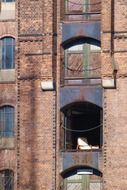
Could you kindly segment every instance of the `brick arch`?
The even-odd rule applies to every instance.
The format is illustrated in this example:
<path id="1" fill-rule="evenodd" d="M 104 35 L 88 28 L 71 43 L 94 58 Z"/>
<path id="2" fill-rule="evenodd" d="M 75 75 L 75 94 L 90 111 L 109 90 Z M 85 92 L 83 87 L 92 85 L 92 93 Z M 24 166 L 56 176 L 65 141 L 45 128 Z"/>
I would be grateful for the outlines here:
<path id="1" fill-rule="evenodd" d="M 66 169 L 59 174 L 63 177 L 61 178 L 66 178 L 72 175 L 76 174 L 78 169 L 92 169 L 93 171 L 93 175 L 98 175 L 96 176 L 102 177 L 102 172 L 99 170 L 90 166 L 86 165 L 75 165 L 71 167 Z"/>
<path id="2" fill-rule="evenodd" d="M 5 106 L 9 106 L 15 108 L 15 105 L 11 103 L 7 102 L 6 103 L 2 103 L 0 104 L 0 108 L 4 107 Z"/>
<path id="3" fill-rule="evenodd" d="M 94 38 L 86 36 L 76 36 L 71 38 L 70 38 L 65 41 L 61 44 L 64 49 L 66 49 L 70 47 L 75 45 L 82 44 L 86 43 L 95 45 L 100 47 L 101 46 L 101 42 L 98 40 Z"/>
<path id="4" fill-rule="evenodd" d="M 76 101 L 78 102 L 73 102 L 69 104 L 68 104 L 61 108 L 61 111 L 64 112 L 65 112 L 70 108 L 75 106 L 78 107 L 83 106 L 81 107 L 87 106 L 91 107 L 92 110 L 93 108 L 96 109 L 102 109 L 102 107 L 96 104 L 86 101 L 82 102 L 84 101 Z"/>
<path id="5" fill-rule="evenodd" d="M 8 167 L 2 166 L 4 167 L 0 167 L 0 172 L 8 170 L 14 173 L 14 169 L 11 167 L 10 166 Z"/>
<path id="6" fill-rule="evenodd" d="M 13 190 L 14 188 L 14 171 L 9 168 L 5 169 L 5 168 L 2 170 L 0 170 L 0 181 L 2 177 L 3 181 L 4 180 L 1 184 L 2 189 L 8 189 Z"/>
<path id="7" fill-rule="evenodd" d="M 10 34 L 5 34 L 0 36 L 0 40 L 4 38 L 11 38 L 15 39 L 16 37 L 14 35 Z"/>
<path id="8" fill-rule="evenodd" d="M 1 22 L 0 34 L 0 38 L 3 36 L 8 36 L 9 35 L 15 37 L 16 35 L 16 31 L 15 22 L 3 22 L 2 24 Z"/>

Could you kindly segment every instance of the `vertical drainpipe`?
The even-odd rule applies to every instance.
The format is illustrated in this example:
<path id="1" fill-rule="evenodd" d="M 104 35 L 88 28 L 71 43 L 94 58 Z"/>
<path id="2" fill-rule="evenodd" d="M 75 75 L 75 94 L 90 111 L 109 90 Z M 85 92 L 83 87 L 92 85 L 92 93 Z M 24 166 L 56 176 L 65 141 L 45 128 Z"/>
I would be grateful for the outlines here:
<path id="1" fill-rule="evenodd" d="M 114 2 L 115 4 L 114 0 L 111 0 L 111 40 L 110 49 L 111 47 L 110 51 L 111 57 L 111 61 L 113 69 L 114 84 L 115 89 L 116 87 L 116 73 L 118 68 L 117 67 L 114 57 L 114 19 L 115 21 L 114 16 L 115 18 L 114 11 L 114 5 L 115 7 Z"/>
<path id="2" fill-rule="evenodd" d="M 111 0 L 111 42 L 110 47 L 111 49 L 110 48 L 111 58 L 114 57 L 114 0 Z"/>

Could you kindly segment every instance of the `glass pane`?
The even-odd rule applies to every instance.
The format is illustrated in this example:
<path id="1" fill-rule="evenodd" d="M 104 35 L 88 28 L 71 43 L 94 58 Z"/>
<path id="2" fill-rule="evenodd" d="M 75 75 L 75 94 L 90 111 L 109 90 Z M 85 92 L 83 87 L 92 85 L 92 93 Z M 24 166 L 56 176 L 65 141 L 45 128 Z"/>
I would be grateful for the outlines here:
<path id="1" fill-rule="evenodd" d="M 68 54 L 67 65 L 66 69 L 67 71 L 66 76 L 69 77 L 82 77 L 83 75 L 83 54 L 75 53 L 76 54 L 70 53 L 72 54 Z"/>
<path id="2" fill-rule="evenodd" d="M 12 47 L 12 39 L 10 38 L 6 38 L 6 69 L 8 69 L 12 68 L 12 50 L 13 52 Z"/>
<path id="3" fill-rule="evenodd" d="M 12 171 L 10 170 L 4 170 L 0 172 L 0 190 L 13 190 L 14 180 L 14 175 Z"/>
<path id="4" fill-rule="evenodd" d="M 5 124 L 4 115 L 4 109 L 0 109 L 0 137 L 4 135 Z"/>
<path id="5" fill-rule="evenodd" d="M 5 135 L 6 137 L 10 137 L 13 136 L 13 130 L 14 124 L 13 120 L 14 116 L 14 112 L 12 107 L 6 107 L 5 110 L 5 114 L 6 122 L 5 127 L 6 125 L 5 131 Z"/>
<path id="6" fill-rule="evenodd" d="M 92 6 L 89 6 L 89 11 L 92 13 L 100 12 L 101 8 L 101 0 L 90 0 L 90 5 Z M 97 15 L 96 14 L 96 16 L 97 16 Z"/>
<path id="7" fill-rule="evenodd" d="M 89 65 L 90 73 L 91 77 L 96 77 L 100 76 L 101 72 L 101 54 L 98 52 L 91 52 L 90 57 L 90 67 Z"/>
<path id="8" fill-rule="evenodd" d="M 65 77 L 74 78 L 72 77 L 81 78 L 95 78 L 100 77 L 101 63 L 101 56 L 100 52 L 101 48 L 99 46 L 93 45 L 86 43 L 78 45 L 76 45 L 71 47 L 66 50 L 65 51 Z"/>
<path id="9" fill-rule="evenodd" d="M 100 53 L 101 49 L 99 46 L 94 45 L 90 45 L 90 50 L 93 51 L 99 51 Z"/>
<path id="10" fill-rule="evenodd" d="M 68 183 L 67 186 L 67 190 L 82 190 L 82 184 L 80 183 Z"/>
<path id="11" fill-rule="evenodd" d="M 2 107 L 0 110 L 0 136 L 10 137 L 13 136 L 14 130 L 14 108 L 9 106 L 4 106 L 6 107 Z"/>
<path id="12" fill-rule="evenodd" d="M 69 48 L 68 49 L 69 52 L 74 51 L 82 51 L 83 49 L 83 44 L 79 44 L 81 45 L 76 45 Z"/>
<path id="13" fill-rule="evenodd" d="M 65 4 L 66 9 L 66 13 L 74 13 L 72 14 L 81 13 L 79 14 L 85 13 L 94 12 L 92 13 L 99 11 L 100 11 L 100 5 L 101 1 L 99 0 L 65 0 L 66 6 Z"/>
<path id="14" fill-rule="evenodd" d="M 0 40 L 0 68 L 2 68 L 2 40 Z"/>
<path id="15" fill-rule="evenodd" d="M 14 67 L 14 59 L 15 43 L 14 45 L 15 40 L 12 38 L 3 38 L 2 41 L 2 69 L 13 69 Z"/>
<path id="16" fill-rule="evenodd" d="M 82 178 L 82 176 L 80 175 L 73 175 L 67 178 L 68 182 L 70 180 L 81 180 Z"/>
<path id="17" fill-rule="evenodd" d="M 13 188 L 13 172 L 9 170 L 6 170 L 5 173 L 5 190 L 12 190 Z"/>
<path id="18" fill-rule="evenodd" d="M 96 20 L 100 19 L 101 5 L 101 0 L 65 0 L 65 8 L 66 18 L 70 20 L 80 20 L 89 19 Z"/>
<path id="19" fill-rule="evenodd" d="M 99 182 L 91 182 L 90 185 L 90 190 L 102 190 L 102 184 Z"/>
<path id="20" fill-rule="evenodd" d="M 6 48 L 5 39 L 2 39 L 2 44 L 1 42 L 2 46 L 2 69 L 6 68 L 5 67 L 5 60 L 6 52 Z"/>
<path id="21" fill-rule="evenodd" d="M 71 12 L 69 13 L 74 12 L 82 12 L 83 10 L 83 0 L 67 0 L 67 12 Z"/>

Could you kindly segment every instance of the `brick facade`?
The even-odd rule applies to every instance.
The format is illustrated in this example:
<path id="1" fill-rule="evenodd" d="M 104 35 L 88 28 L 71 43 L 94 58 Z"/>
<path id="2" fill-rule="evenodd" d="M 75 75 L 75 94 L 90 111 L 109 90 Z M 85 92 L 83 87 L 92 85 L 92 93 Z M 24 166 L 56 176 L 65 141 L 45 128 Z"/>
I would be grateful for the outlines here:
<path id="1" fill-rule="evenodd" d="M 104 190 L 125 190 L 127 186 L 126 171 L 126 156 L 127 158 L 126 147 L 127 138 L 126 131 L 127 111 L 126 104 L 127 68 L 126 64 L 127 50 L 126 46 L 127 36 L 126 10 L 127 5 L 126 0 L 118 0 L 117 2 L 112 0 L 101 0 L 101 18 L 98 22 L 93 21 L 98 31 L 100 30 L 101 40 L 101 77 L 99 80 L 101 83 L 95 83 L 95 80 L 86 81 L 84 83 L 65 86 L 61 82 L 61 66 L 64 62 L 64 58 L 65 40 L 70 34 L 71 37 L 71 24 L 78 23 L 82 30 L 75 32 L 74 38 L 80 40 L 91 37 L 86 25 L 90 22 L 82 21 L 74 21 L 64 20 L 63 14 L 64 12 L 64 4 L 58 0 L 54 1 L 50 0 L 32 0 L 28 1 L 24 0 L 18 0 L 16 3 L 16 16 L 15 20 L 0 21 L 0 38 L 10 36 L 16 38 L 15 71 L 15 81 L 0 81 L 0 107 L 7 105 L 14 106 L 15 110 L 14 146 L 10 148 L 0 149 L 0 170 L 9 169 L 14 171 L 14 190 L 56 190 L 63 189 L 64 173 L 66 170 L 79 165 L 89 165 L 90 167 L 97 166 L 93 159 L 99 156 L 97 169 L 103 174 L 102 180 Z M 60 145 L 61 138 L 64 136 L 61 132 L 61 113 L 64 106 L 77 102 L 86 102 L 88 100 L 95 104 L 103 110 L 103 145 L 99 153 L 88 154 L 76 152 L 77 156 L 73 153 L 62 152 Z M 45 81 L 52 81 L 55 89 L 47 91 L 42 90 L 41 83 Z M 106 79 L 110 81 L 111 79 L 115 80 L 116 84 L 115 88 L 103 88 L 102 81 Z M 64 36 L 64 29 L 65 25 L 70 31 L 68 36 Z M 73 38 L 66 41 L 66 45 L 73 41 Z M 99 41 L 97 35 L 97 39 L 95 35 L 95 41 Z M 96 100 L 97 94 L 100 99 Z M 99 89 L 98 93 L 93 92 Z M 63 98 L 65 103 L 62 108 L 63 102 Z M 65 91 L 68 92 L 64 96 Z M 68 168 L 64 165 L 68 164 Z M 101 31 L 99 28 L 101 25 Z M 103 156 L 100 156 L 102 152 Z"/>
<path id="2" fill-rule="evenodd" d="M 106 32 L 108 33 L 103 33 L 102 38 L 102 44 L 105 43 L 102 47 L 102 51 L 107 50 L 107 52 L 103 52 L 102 57 L 102 66 L 103 74 L 108 76 L 105 65 L 110 63 L 110 55 L 114 57 L 114 61 L 116 65 L 117 69 L 116 82 L 116 88 L 112 90 L 104 89 L 104 98 L 103 102 L 104 110 L 104 151 L 103 149 L 104 155 L 103 179 L 104 181 L 104 189 L 122 189 L 120 190 L 126 189 L 127 185 L 126 180 L 126 166 L 125 159 L 127 155 L 125 150 L 126 138 L 126 134 L 125 130 L 126 126 L 126 63 L 125 65 L 126 59 L 126 51 L 127 53 L 126 44 L 126 1 L 114 1 L 111 15 L 110 22 L 112 22 L 112 30 L 106 19 L 109 14 L 104 10 L 102 17 L 102 21 L 104 18 L 106 22 L 102 22 L 102 31 L 110 30 Z M 108 1 L 103 1 L 103 6 L 107 7 L 110 2 Z M 108 53 L 110 48 L 113 54 Z M 111 11 L 108 8 L 107 11 Z M 112 44 L 110 47 L 110 42 Z M 108 60 L 105 62 L 106 58 Z M 112 34 L 110 32 L 111 30 Z M 111 36 L 111 41 L 110 39 Z"/>
<path id="3" fill-rule="evenodd" d="M 41 190 L 52 189 L 54 186 L 54 182 L 53 177 L 55 172 L 54 169 L 54 158 L 55 160 L 54 151 L 55 147 L 53 145 L 53 132 L 55 125 L 54 126 L 55 102 L 55 92 L 46 92 L 42 91 L 41 86 L 41 82 L 48 80 L 53 80 L 53 56 L 52 43 L 53 37 L 52 22 L 52 1 L 31 1 L 29 2 L 23 1 L 18 3 L 18 19 L 20 19 L 18 23 L 18 64 L 17 76 L 18 90 L 18 102 L 19 122 L 17 127 L 19 131 L 19 137 L 18 142 L 19 146 L 17 150 L 19 153 L 19 157 L 17 170 L 18 174 L 18 189 L 36 189 Z"/>

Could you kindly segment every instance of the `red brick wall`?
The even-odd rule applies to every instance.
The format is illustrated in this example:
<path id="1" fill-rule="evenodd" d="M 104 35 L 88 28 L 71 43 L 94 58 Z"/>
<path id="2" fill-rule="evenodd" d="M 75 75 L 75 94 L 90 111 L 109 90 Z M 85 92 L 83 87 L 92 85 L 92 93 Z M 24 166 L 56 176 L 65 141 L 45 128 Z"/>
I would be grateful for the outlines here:
<path id="1" fill-rule="evenodd" d="M 16 83 L 12 83 L 0 84 L 0 105 L 9 104 L 14 105 L 16 110 L 16 123 L 15 134 L 18 134 L 15 138 L 15 148 L 11 150 L 0 150 L 0 169 L 9 168 L 13 169 L 15 173 L 15 189 L 22 190 L 51 190 L 59 189 L 59 176 L 61 165 L 59 153 L 59 139 L 60 141 L 59 130 L 60 123 L 59 110 L 60 64 L 60 50 L 62 34 L 60 15 L 60 1 L 58 0 L 57 5 L 51 0 L 21 1 L 17 1 L 16 19 L 17 23 L 13 22 L 1 22 L 0 37 L 7 35 L 15 36 L 17 40 L 16 55 Z M 113 6 L 111 0 L 102 0 L 102 33 L 101 37 L 102 45 L 102 77 L 113 77 L 113 68 L 111 56 L 112 55 L 118 69 L 117 76 L 117 89 L 105 89 L 103 96 L 104 115 L 103 116 L 104 125 L 103 168 L 104 190 L 114 189 L 112 190 L 118 189 L 125 190 L 127 186 L 126 177 L 126 146 L 126 114 L 127 110 L 126 105 L 126 85 L 127 81 L 126 76 L 126 63 L 127 51 L 126 46 L 127 32 L 126 9 L 127 5 L 126 0 L 121 0 L 115 1 Z M 54 75 L 57 75 L 56 87 L 57 93 L 57 102 L 56 99 L 56 95 L 54 91 L 42 91 L 40 84 L 42 81 L 49 80 L 54 80 Z M 57 42 L 54 36 L 54 32 L 57 32 Z M 111 30 L 115 31 L 115 35 L 111 34 Z M 56 134 L 56 119 L 57 121 L 57 137 Z M 115 9 L 111 11 L 111 6 L 115 7 Z M 115 16 L 112 15 L 114 11 Z M 56 13 L 58 14 L 56 18 Z"/>
<path id="2" fill-rule="evenodd" d="M 103 173 L 104 185 L 104 189 L 108 190 L 109 189 L 126 189 L 127 185 L 126 176 L 127 169 L 126 168 L 126 159 L 127 155 L 126 148 L 126 144 L 127 134 L 126 136 L 127 121 L 126 117 L 127 111 L 127 106 L 126 108 L 127 101 L 126 97 L 127 79 L 125 78 L 121 78 L 117 79 L 117 89 L 111 90 L 105 90 L 104 93 L 104 164 Z"/>
<path id="3" fill-rule="evenodd" d="M 118 69 L 116 77 L 116 89 L 104 89 L 104 97 L 103 101 L 104 111 L 103 119 L 104 123 L 104 132 L 103 163 L 103 170 L 104 190 L 113 189 L 118 189 L 125 190 L 127 186 L 126 175 L 127 171 L 126 162 L 127 153 L 126 152 L 126 145 L 127 139 L 126 130 L 127 116 L 126 118 L 127 110 L 126 106 L 127 102 L 127 95 L 126 90 L 127 86 L 126 69 L 127 71 L 126 64 L 127 51 L 126 44 L 127 32 L 126 28 L 127 26 L 126 19 L 127 13 L 126 9 L 127 5 L 127 2 L 123 0 L 122 1 L 118 0 L 119 1 L 114 1 L 114 12 L 112 9 L 112 18 L 110 12 L 109 1 L 103 1 L 103 6 L 106 10 L 103 10 L 102 19 L 103 23 L 102 21 L 102 75 L 107 77 L 111 76 L 112 70 L 111 59 L 111 55 Z M 111 36 L 111 26 L 107 18 L 113 21 L 114 18 L 114 23 L 112 23 L 113 31 Z M 111 47 L 112 54 L 110 51 L 110 46 Z M 105 32 L 106 30 L 107 27 L 107 33 Z"/>
<path id="4" fill-rule="evenodd" d="M 17 143 L 16 141 L 17 121 L 16 117 L 17 113 L 17 90 L 16 83 L 15 81 L 11 82 L 12 81 L 4 82 L 0 81 L 0 107 L 6 105 L 10 105 L 14 107 L 15 109 L 15 126 L 14 137 L 15 135 L 14 141 L 14 145 L 13 143 L 13 139 L 11 142 L 13 146 L 10 148 L 12 149 L 8 148 L 4 149 L 4 146 L 1 150 L 0 148 L 0 170 L 10 169 L 14 171 L 14 188 L 17 189 L 17 182 L 16 163 L 16 149 Z M 15 38 L 17 37 L 16 26 L 15 20 L 11 21 L 7 20 L 9 21 L 5 21 L 1 22 L 0 20 L 0 38 L 7 36 L 11 36 Z M 1 75 L 1 70 L 0 73 Z"/>
<path id="5" fill-rule="evenodd" d="M 53 72 L 52 68 L 53 64 L 53 53 L 52 48 L 53 44 L 53 26 L 52 21 L 53 15 L 52 2 L 51 0 L 45 1 L 26 1 L 18 1 L 18 36 L 19 34 L 18 42 L 17 73 L 18 95 L 18 131 L 19 137 L 18 142 L 19 146 L 18 148 L 19 154 L 18 159 L 18 166 L 17 170 L 18 174 L 18 189 L 40 190 L 55 189 L 54 184 L 54 177 L 55 173 L 54 168 L 54 161 L 55 157 L 54 153 L 55 149 L 54 144 L 54 136 L 53 138 L 55 121 L 54 117 L 55 111 L 54 107 L 55 105 L 55 95 L 54 91 L 42 91 L 41 86 L 41 82 L 47 80 L 53 80 Z"/>

